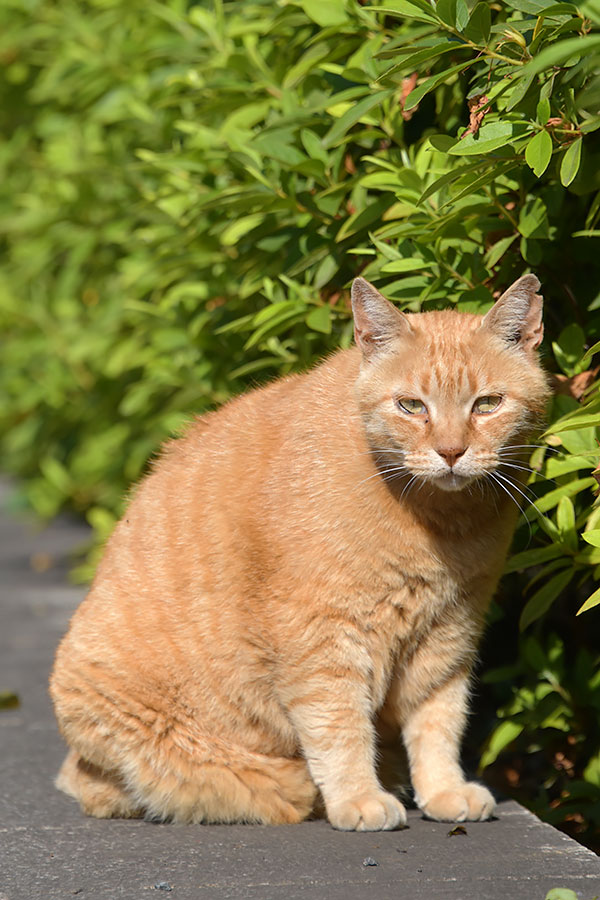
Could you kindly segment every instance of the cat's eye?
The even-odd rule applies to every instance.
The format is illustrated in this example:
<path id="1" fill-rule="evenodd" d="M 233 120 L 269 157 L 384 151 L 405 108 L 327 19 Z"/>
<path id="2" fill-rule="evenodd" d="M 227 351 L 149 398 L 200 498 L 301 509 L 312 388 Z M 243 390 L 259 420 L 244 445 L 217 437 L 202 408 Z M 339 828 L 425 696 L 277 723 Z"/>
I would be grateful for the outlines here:
<path id="1" fill-rule="evenodd" d="M 474 404 L 473 411 L 480 414 L 487 414 L 496 410 L 499 406 L 502 400 L 502 397 L 498 395 L 490 395 L 486 396 L 483 396 L 477 399 Z"/>
<path id="2" fill-rule="evenodd" d="M 398 406 L 405 412 L 414 415 L 422 415 L 427 413 L 427 408 L 420 400 L 408 398 L 398 398 L 397 401 Z"/>

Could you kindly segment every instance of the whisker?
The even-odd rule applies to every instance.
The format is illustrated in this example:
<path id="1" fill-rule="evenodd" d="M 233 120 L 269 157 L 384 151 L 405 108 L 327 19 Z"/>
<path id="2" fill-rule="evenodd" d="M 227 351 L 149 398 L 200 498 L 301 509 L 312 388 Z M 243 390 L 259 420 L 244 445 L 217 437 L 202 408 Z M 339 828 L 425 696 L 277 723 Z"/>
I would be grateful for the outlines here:
<path id="1" fill-rule="evenodd" d="M 515 450 L 538 449 L 542 449 L 557 453 L 563 452 L 551 446 L 546 444 L 525 444 L 523 445 L 507 445 L 501 448 L 499 452 L 501 452 L 504 450 Z"/>
<path id="2" fill-rule="evenodd" d="M 600 448 L 593 450 L 588 451 L 580 450 L 570 453 L 566 448 L 562 448 L 560 451 L 556 450 L 555 452 L 560 453 L 564 453 L 565 457 L 593 456 L 593 457 L 598 458 L 600 457 Z M 552 447 L 547 449 L 553 449 Z"/>
<path id="3" fill-rule="evenodd" d="M 381 473 L 384 481 L 390 481 L 400 477 L 409 473 L 411 471 L 403 467 L 401 468 L 395 468 L 386 470 Z"/>
<path id="4" fill-rule="evenodd" d="M 496 471 L 495 475 L 505 481 L 519 493 L 536 511 L 539 516 L 545 518 L 544 515 L 534 502 L 508 477 Z M 525 513 L 522 514 L 526 515 Z"/>
<path id="5" fill-rule="evenodd" d="M 403 474 L 404 472 L 408 472 L 410 471 L 407 466 L 394 466 L 384 469 L 377 469 L 377 471 L 366 478 L 360 481 L 357 486 L 359 486 L 367 481 L 377 477 L 383 477 L 385 481 L 385 474 L 396 473 Z"/>
<path id="6" fill-rule="evenodd" d="M 498 495 L 497 486 L 490 478 L 489 485 L 492 490 L 492 497 L 497 515 L 500 515 L 497 501 Z M 485 498 L 485 492 L 483 486 L 483 479 L 477 482 L 481 485 L 482 497 Z"/>
<path id="7" fill-rule="evenodd" d="M 556 484 L 556 480 L 543 475 L 539 472 L 529 467 L 521 466 L 515 464 L 510 462 L 501 461 L 499 465 L 508 467 L 525 472 L 528 472 L 549 482 Z"/>
<path id="8" fill-rule="evenodd" d="M 413 474 L 412 478 L 410 479 L 403 489 L 403 490 L 399 498 L 401 502 L 404 496 L 417 479 L 419 475 Z"/>
<path id="9" fill-rule="evenodd" d="M 392 447 L 373 447 L 366 451 L 361 451 L 361 455 L 369 455 L 383 453 L 387 453 L 395 455 L 404 455 L 405 451 L 401 449 Z"/>
<path id="10" fill-rule="evenodd" d="M 525 521 L 527 522 L 529 530 L 530 540 L 532 539 L 532 533 L 531 524 L 528 519 L 524 510 L 516 499 L 511 493 L 506 486 L 496 479 L 499 473 L 494 473 L 490 472 L 489 475 L 497 485 L 505 491 L 505 492 L 516 505 Z M 525 499 L 529 499 L 526 496 Z"/>

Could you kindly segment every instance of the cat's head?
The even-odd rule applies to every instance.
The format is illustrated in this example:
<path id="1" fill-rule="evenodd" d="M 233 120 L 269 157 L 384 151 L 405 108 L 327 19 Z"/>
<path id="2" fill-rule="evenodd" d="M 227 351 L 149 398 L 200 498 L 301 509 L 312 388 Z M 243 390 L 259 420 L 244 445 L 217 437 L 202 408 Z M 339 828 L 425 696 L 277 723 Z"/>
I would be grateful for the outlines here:
<path id="1" fill-rule="evenodd" d="M 507 290 L 484 317 L 450 310 L 404 315 L 365 280 L 357 277 L 351 287 L 356 341 L 363 355 L 356 391 L 369 445 L 378 457 L 383 474 L 401 484 L 415 474 L 417 480 L 447 491 L 457 491 L 476 480 L 488 476 L 511 478 L 512 466 L 521 465 L 522 446 L 542 415 L 550 392 L 536 353 L 543 336 L 542 298 L 536 293 L 541 284 L 534 275 L 524 275 Z"/>

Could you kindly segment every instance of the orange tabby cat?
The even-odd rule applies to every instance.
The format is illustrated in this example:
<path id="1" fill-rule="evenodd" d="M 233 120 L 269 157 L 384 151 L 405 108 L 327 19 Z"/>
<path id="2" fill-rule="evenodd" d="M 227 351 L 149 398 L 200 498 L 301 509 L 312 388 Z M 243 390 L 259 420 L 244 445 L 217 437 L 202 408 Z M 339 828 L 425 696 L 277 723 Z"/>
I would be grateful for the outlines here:
<path id="1" fill-rule="evenodd" d="M 392 829 L 405 824 L 405 809 L 396 797 L 383 789 L 376 773 L 378 734 L 405 744 L 417 803 L 427 816 L 447 822 L 490 818 L 495 803 L 487 788 L 465 780 L 459 761 L 471 669 L 486 609 L 503 565 L 517 513 L 506 478 L 519 479 L 522 448 L 547 399 L 547 385 L 535 352 L 542 338 L 540 281 L 528 274 L 512 285 L 485 317 L 449 311 L 403 315 L 362 278 L 355 279 L 352 292 L 357 347 L 337 353 L 306 374 L 291 376 L 238 398 L 194 423 L 183 438 L 169 444 L 151 474 L 143 480 L 110 540 L 96 578 L 58 650 L 50 687 L 61 731 L 71 748 L 56 783 L 97 817 L 142 816 L 186 822 L 296 823 L 310 815 L 321 796 L 333 827 L 350 830 Z"/>

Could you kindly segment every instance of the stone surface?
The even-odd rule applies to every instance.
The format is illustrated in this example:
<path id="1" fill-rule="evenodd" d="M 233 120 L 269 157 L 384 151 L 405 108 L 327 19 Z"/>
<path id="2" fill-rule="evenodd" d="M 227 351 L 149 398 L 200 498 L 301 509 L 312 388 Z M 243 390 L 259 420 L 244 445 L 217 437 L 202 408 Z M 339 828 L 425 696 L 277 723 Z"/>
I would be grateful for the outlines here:
<path id="1" fill-rule="evenodd" d="M 552 887 L 570 888 L 582 900 L 600 896 L 600 859 L 512 802 L 501 802 L 496 821 L 466 825 L 466 834 L 449 835 L 452 826 L 424 821 L 417 811 L 409 811 L 409 827 L 403 831 L 371 834 L 338 833 L 322 820 L 286 827 L 157 825 L 141 821 L 95 820 L 83 817 L 75 803 L 54 789 L 52 781 L 64 754 L 47 693 L 47 681 L 55 647 L 84 591 L 66 583 L 68 553 L 87 538 L 82 526 L 61 520 L 40 534 L 1 511 L 8 487 L 0 486 L 0 690 L 15 690 L 21 701 L 19 708 L 0 711 L 0 900 L 53 900 L 57 898 L 89 900 L 141 899 L 168 895 L 176 900 L 363 900 L 543 900 Z M 370 857 L 377 865 L 364 865 Z"/>

